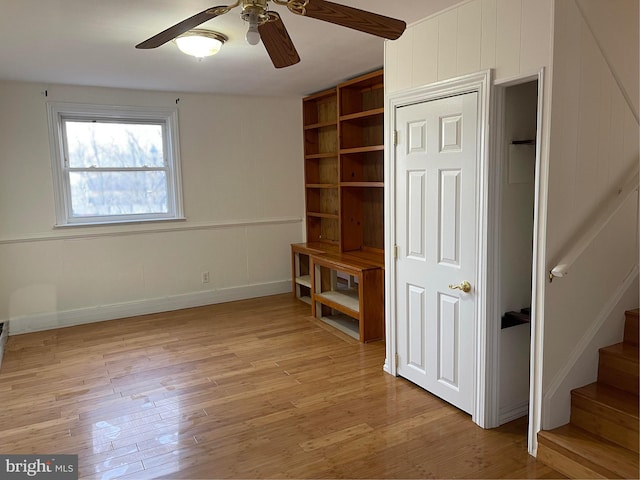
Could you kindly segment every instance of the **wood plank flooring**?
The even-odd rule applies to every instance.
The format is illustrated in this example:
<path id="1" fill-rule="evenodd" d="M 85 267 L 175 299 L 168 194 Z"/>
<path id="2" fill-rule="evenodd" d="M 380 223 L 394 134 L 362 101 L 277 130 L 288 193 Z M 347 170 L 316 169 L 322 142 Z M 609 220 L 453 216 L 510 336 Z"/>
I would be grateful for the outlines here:
<path id="1" fill-rule="evenodd" d="M 483 430 L 473 424 L 470 417 L 404 380 L 383 373 L 384 343 L 360 345 L 348 337 L 336 335 L 309 317 L 309 307 L 287 295 L 264 298 L 9 337 L 0 373 L 0 453 L 79 454 L 80 478 L 113 479 L 320 478 L 558 478 L 562 476 L 527 455 L 525 418 L 494 430 Z"/>

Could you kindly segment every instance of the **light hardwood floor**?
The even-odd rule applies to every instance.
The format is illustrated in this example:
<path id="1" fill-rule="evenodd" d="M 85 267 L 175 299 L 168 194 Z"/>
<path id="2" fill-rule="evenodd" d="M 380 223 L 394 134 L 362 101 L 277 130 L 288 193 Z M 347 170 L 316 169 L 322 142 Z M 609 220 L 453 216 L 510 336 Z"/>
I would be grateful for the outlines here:
<path id="1" fill-rule="evenodd" d="M 495 430 L 483 430 L 473 424 L 470 417 L 404 380 L 383 373 L 384 343 L 362 345 L 329 332 L 308 316 L 310 307 L 286 295 L 265 298 L 9 337 L 0 374 L 0 453 L 79 454 L 80 478 L 114 479 L 179 478 L 500 478 L 557 478 L 562 476 L 526 454 L 526 418 Z"/>

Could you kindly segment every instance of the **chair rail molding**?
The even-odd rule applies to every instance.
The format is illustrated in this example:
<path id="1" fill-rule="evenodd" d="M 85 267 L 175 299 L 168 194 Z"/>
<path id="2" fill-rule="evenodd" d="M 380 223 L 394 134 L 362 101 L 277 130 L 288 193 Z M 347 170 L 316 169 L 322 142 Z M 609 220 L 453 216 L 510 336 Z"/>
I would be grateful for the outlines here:
<path id="1" fill-rule="evenodd" d="M 286 217 L 282 218 L 246 219 L 215 222 L 190 222 L 186 220 L 169 220 L 142 222 L 134 222 L 115 225 L 92 226 L 90 231 L 86 230 L 78 231 L 87 227 L 72 226 L 55 229 L 55 233 L 36 233 L 10 237 L 0 238 L 0 246 L 12 244 L 69 240 L 103 237 L 117 237 L 150 234 L 210 230 L 231 228 L 254 227 L 269 225 L 278 225 L 302 223 L 303 219 L 299 217 Z"/>

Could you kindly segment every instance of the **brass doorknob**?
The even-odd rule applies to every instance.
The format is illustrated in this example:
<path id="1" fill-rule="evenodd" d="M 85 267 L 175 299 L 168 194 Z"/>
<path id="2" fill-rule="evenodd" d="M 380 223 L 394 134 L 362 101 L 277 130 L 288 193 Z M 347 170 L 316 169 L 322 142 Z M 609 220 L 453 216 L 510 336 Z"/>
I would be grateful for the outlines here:
<path id="1" fill-rule="evenodd" d="M 458 285 L 454 285 L 450 284 L 449 288 L 453 290 L 461 290 L 465 293 L 469 293 L 472 289 L 471 284 L 467 281 L 463 281 L 462 283 Z"/>

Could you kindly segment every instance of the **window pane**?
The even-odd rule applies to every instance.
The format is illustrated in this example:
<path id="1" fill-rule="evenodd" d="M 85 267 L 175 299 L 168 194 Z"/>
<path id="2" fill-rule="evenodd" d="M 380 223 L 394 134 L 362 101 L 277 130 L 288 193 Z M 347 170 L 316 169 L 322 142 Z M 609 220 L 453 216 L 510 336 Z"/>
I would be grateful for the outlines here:
<path id="1" fill-rule="evenodd" d="M 92 122 L 75 121 L 67 120 L 65 124 L 69 166 L 73 168 L 88 168 L 92 167 L 103 168 L 138 167 L 148 166 L 153 167 L 159 167 L 164 165 L 162 124 L 111 123 L 98 121 Z"/>
<path id="2" fill-rule="evenodd" d="M 70 172 L 70 177 L 72 212 L 73 217 L 143 214 L 162 214 L 168 212 L 168 193 L 166 171 L 153 171 L 151 172 Z"/>

